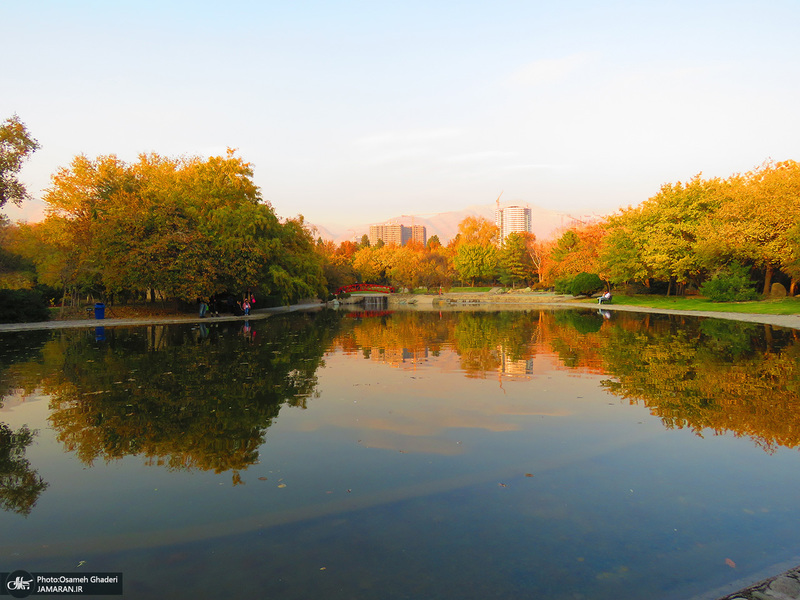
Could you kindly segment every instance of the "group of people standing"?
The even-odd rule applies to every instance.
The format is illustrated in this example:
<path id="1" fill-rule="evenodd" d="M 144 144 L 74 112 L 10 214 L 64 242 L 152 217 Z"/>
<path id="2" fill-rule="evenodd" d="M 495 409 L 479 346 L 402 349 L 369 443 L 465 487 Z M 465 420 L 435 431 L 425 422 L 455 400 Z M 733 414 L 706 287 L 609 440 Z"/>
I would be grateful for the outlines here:
<path id="1" fill-rule="evenodd" d="M 241 302 L 232 295 L 221 297 L 218 295 L 212 296 L 207 300 L 203 298 L 198 298 L 197 300 L 199 307 L 199 317 L 204 319 L 207 315 L 219 317 L 220 306 L 236 316 L 249 316 L 252 306 L 256 301 L 254 295 L 249 291 L 243 295 Z"/>

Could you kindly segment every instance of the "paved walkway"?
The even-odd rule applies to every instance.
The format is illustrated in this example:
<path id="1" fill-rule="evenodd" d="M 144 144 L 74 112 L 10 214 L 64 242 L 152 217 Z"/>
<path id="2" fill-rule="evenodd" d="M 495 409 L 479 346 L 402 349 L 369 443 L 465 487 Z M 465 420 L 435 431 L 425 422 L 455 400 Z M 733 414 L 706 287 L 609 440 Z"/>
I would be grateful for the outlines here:
<path id="1" fill-rule="evenodd" d="M 53 320 L 44 322 L 0 324 L 0 332 L 56 329 L 128 326 L 199 323 L 228 322 L 233 321 L 260 320 L 279 313 L 320 308 L 322 304 L 304 304 L 255 310 L 248 316 L 223 315 L 219 317 L 208 317 L 200 318 L 197 314 L 170 316 L 155 316 L 143 318 L 121 318 L 66 320 Z"/>

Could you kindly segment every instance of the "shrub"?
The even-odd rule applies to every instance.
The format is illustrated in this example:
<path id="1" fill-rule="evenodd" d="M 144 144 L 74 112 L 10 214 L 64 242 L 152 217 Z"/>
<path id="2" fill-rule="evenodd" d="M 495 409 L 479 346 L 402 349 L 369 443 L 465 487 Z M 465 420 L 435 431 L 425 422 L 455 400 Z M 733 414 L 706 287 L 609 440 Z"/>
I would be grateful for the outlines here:
<path id="1" fill-rule="evenodd" d="M 554 281 L 554 288 L 557 293 L 562 294 L 566 294 L 570 293 L 571 286 L 573 278 L 571 277 L 565 277 Z"/>
<path id="2" fill-rule="evenodd" d="M 759 296 L 750 280 L 747 268 L 739 264 L 732 264 L 718 272 L 708 281 L 701 285 L 700 292 L 714 302 L 728 302 L 756 300 Z"/>
<path id="3" fill-rule="evenodd" d="M 603 288 L 605 285 L 602 279 L 596 274 L 592 274 L 584 272 L 578 274 L 573 278 L 568 290 L 573 296 L 585 295 L 590 296 Z"/>
<path id="4" fill-rule="evenodd" d="M 45 321 L 49 319 L 49 314 L 46 303 L 41 294 L 35 290 L 16 290 L 0 289 L 0 322 L 5 323 L 13 323 Z"/>

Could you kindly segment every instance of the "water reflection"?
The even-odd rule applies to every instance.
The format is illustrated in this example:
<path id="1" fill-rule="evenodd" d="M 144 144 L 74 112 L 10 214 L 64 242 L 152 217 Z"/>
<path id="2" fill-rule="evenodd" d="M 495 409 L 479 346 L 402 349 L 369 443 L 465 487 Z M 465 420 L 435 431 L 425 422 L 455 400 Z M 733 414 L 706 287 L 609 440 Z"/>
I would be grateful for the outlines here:
<path id="1" fill-rule="evenodd" d="M 798 537 L 798 452 L 798 418 L 797 331 L 713 320 L 581 311 L 509 311 L 288 314 L 259 321 L 182 326 L 50 332 L 0 337 L 0 421 L 1 556 L 26 570 L 57 571 L 85 561 L 99 570 L 126 572 L 126 595 L 139 598 L 196 598 L 217 595 L 220 581 L 235 581 L 240 597 L 320 598 L 521 598 L 685 598 L 791 557 Z M 746 439 L 705 435 L 730 431 Z"/>
<path id="2" fill-rule="evenodd" d="M 800 354 L 798 331 L 730 321 L 663 315 L 603 314 L 609 311 L 556 311 L 431 313 L 394 313 L 391 318 L 365 319 L 341 332 L 333 342 L 340 349 L 398 365 L 410 365 L 449 346 L 458 354 L 460 367 L 469 378 L 485 378 L 499 374 L 511 376 L 532 375 L 533 358 L 540 354 L 555 354 L 563 368 L 607 375 L 606 389 L 625 400 L 646 405 L 668 427 L 687 427 L 699 433 L 706 430 L 747 435 L 769 452 L 777 446 L 796 447 L 800 444 Z"/>
<path id="3" fill-rule="evenodd" d="M 14 431 L 4 423 L 0 423 L 0 508 L 15 513 L 26 516 L 31 512 L 41 493 L 49 486 L 31 466 L 29 461 L 25 458 L 25 450 L 33 441 L 35 433 L 25 426 Z"/>
<path id="4" fill-rule="evenodd" d="M 50 398 L 50 421 L 64 447 L 90 466 L 97 460 L 110 461 L 129 455 L 143 456 L 148 463 L 174 469 L 197 469 L 218 472 L 231 471 L 234 484 L 240 481 L 239 471 L 256 462 L 267 431 L 283 404 L 302 407 L 313 393 L 329 330 L 319 318 L 273 319 L 265 335 L 256 337 L 249 324 L 203 324 L 194 328 L 151 326 L 132 329 L 109 329 L 100 337 L 94 331 L 62 330 L 40 345 L 35 356 L 6 366 L 4 378 L 6 388 L 20 388 L 29 393 L 37 387 Z"/>
<path id="5" fill-rule="evenodd" d="M 800 360 L 796 331 L 751 324 L 654 315 L 606 315 L 601 311 L 536 311 L 509 312 L 430 312 L 326 313 L 270 319 L 267 327 L 257 332 L 250 324 L 204 323 L 193 328 L 160 326 L 96 331 L 67 330 L 0 337 L 0 387 L 29 393 L 38 388 L 50 398 L 50 422 L 63 446 L 88 465 L 136 454 L 150 464 L 178 470 L 194 469 L 230 473 L 234 484 L 241 482 L 240 472 L 257 461 L 260 446 L 283 405 L 303 407 L 313 395 L 324 353 L 336 351 L 410 370 L 448 351 L 456 355 L 458 367 L 468 378 L 534 378 L 534 358 L 541 355 L 556 357 L 560 368 L 608 376 L 601 385 L 622 399 L 647 406 L 667 427 L 748 436 L 766 450 L 800 445 Z M 11 510 L 29 511 L 46 485 L 33 471 L 19 475 L 30 432 L 14 432 L 3 430 L 5 471 L 23 478 L 3 489 L 28 489 L 28 499 L 7 501 Z"/>

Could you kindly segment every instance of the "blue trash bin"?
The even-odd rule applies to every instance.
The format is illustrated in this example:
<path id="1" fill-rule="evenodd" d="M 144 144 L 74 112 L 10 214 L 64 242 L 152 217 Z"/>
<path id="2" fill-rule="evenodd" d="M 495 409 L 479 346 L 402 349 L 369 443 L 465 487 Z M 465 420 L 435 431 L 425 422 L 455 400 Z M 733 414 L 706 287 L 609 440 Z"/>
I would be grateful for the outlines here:
<path id="1" fill-rule="evenodd" d="M 102 303 L 96 303 L 94 306 L 94 310 L 95 318 L 98 319 L 104 319 L 105 305 Z"/>

